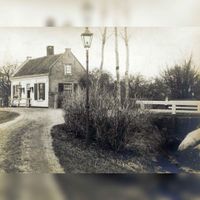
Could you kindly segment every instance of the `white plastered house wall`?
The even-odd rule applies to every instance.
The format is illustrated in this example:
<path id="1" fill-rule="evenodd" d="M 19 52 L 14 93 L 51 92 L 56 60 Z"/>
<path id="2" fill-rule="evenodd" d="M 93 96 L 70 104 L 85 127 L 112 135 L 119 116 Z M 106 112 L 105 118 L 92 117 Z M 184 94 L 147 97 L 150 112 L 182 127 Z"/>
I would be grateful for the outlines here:
<path id="1" fill-rule="evenodd" d="M 49 105 L 49 79 L 48 74 L 44 75 L 18 77 L 13 77 L 11 80 L 11 104 L 13 105 L 25 107 L 27 106 L 27 94 L 29 89 L 30 91 L 30 103 L 31 107 L 48 107 Z M 45 85 L 45 99 L 35 99 L 34 92 L 35 92 L 34 87 L 35 84 L 41 84 L 39 83 L 44 83 Z M 21 96 L 20 98 L 14 98 L 13 93 L 14 95 L 13 86 L 20 85 L 22 89 Z M 29 88 L 28 90 L 27 86 L 28 84 Z M 39 96 L 37 93 L 37 97 Z M 39 92 L 38 89 L 37 92 Z"/>

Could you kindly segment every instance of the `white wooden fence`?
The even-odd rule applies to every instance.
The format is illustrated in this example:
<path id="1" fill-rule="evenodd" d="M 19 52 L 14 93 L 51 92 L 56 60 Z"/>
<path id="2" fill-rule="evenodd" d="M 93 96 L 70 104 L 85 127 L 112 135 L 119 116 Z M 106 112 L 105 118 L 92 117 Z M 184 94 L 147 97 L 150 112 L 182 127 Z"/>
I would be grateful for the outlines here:
<path id="1" fill-rule="evenodd" d="M 180 113 L 200 113 L 200 101 L 167 101 L 169 100 L 163 101 L 148 101 L 138 100 L 137 99 L 136 104 L 139 104 L 141 109 L 147 109 L 152 112 L 165 113 L 169 113 L 173 114 Z"/>
<path id="2" fill-rule="evenodd" d="M 19 107 L 17 106 L 25 107 L 29 107 L 30 103 L 30 99 L 26 98 L 23 98 L 19 99 L 13 99 L 11 102 L 11 106 L 16 106 Z"/>

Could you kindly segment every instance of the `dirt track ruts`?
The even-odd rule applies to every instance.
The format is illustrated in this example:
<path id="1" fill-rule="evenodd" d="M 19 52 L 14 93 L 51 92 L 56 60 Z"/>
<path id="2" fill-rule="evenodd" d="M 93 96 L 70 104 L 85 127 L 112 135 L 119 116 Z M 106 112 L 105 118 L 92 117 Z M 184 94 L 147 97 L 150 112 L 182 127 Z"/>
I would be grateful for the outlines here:
<path id="1" fill-rule="evenodd" d="M 63 123 L 63 118 L 61 110 L 30 108 L 9 108 L 0 110 L 17 112 L 21 115 L 12 121 L 7 122 L 0 125 L 0 138 L 1 136 L 0 145 L 0 172 L 15 173 L 63 173 L 63 170 L 58 161 L 53 151 L 52 147 L 52 143 L 50 131 L 51 127 L 57 124 Z"/>

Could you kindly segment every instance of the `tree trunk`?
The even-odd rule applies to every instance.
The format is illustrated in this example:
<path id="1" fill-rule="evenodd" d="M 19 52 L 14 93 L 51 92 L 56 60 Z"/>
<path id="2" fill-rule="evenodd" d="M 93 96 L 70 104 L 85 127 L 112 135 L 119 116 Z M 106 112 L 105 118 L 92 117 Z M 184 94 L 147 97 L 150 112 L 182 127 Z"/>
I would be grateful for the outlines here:
<path id="1" fill-rule="evenodd" d="M 120 86 L 120 82 L 119 67 L 119 59 L 118 44 L 118 32 L 117 27 L 114 28 L 115 32 L 115 48 L 116 64 L 116 74 L 117 84 L 116 82 L 117 86 L 116 84 L 117 88 L 117 99 L 120 106 L 121 104 L 121 97 Z"/>
<path id="2" fill-rule="evenodd" d="M 126 48 L 126 64 L 125 79 L 125 99 L 128 100 L 129 96 L 129 46 L 127 32 L 127 27 L 125 27 L 124 30 L 125 35 L 124 39 Z"/>
<path id="3" fill-rule="evenodd" d="M 104 58 L 104 49 L 106 41 L 107 28 L 105 26 L 104 31 L 102 35 L 102 44 L 101 53 L 101 57 L 100 72 L 104 71 L 103 70 Z"/>

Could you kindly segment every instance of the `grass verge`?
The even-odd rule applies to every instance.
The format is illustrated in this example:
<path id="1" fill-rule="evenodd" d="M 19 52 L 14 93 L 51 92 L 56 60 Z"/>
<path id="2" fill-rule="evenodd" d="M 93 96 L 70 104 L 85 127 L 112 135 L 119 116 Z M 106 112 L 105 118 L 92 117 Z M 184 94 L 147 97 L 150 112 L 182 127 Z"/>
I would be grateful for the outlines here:
<path id="1" fill-rule="evenodd" d="M 91 144 L 88 148 L 87 146 L 86 148 L 84 139 L 79 138 L 75 137 L 73 133 L 68 132 L 64 131 L 66 130 L 65 124 L 57 125 L 52 128 L 51 133 L 53 140 L 53 147 L 56 155 L 59 159 L 60 163 L 64 169 L 66 173 L 119 173 L 150 172 L 153 170 L 153 166 L 151 165 L 150 158 L 145 157 L 145 155 L 141 156 L 138 152 L 135 152 L 128 150 L 125 152 L 116 153 L 108 149 L 103 149 L 96 143 Z"/>
<path id="2" fill-rule="evenodd" d="M 10 121 L 14 119 L 18 116 L 19 116 L 19 114 L 14 112 L 0 111 L 0 124 Z"/>

